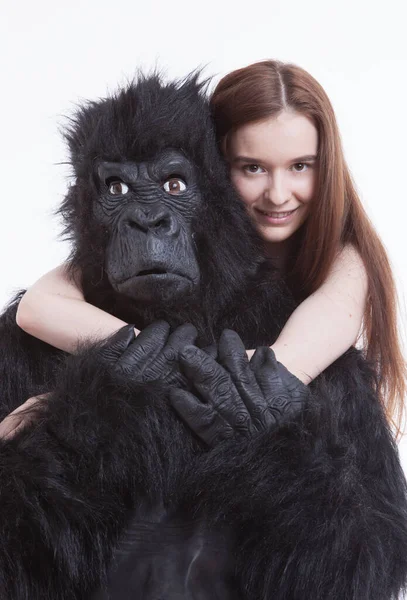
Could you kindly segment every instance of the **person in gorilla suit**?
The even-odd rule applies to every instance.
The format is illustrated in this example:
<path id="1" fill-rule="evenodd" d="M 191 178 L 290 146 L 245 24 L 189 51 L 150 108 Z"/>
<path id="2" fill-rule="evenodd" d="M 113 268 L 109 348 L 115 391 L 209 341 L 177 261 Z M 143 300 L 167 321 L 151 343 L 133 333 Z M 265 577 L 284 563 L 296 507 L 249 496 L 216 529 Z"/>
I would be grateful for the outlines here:
<path id="1" fill-rule="evenodd" d="M 106 344 L 88 347 L 70 358 L 19 330 L 14 321 L 18 298 L 2 315 L 0 345 L 1 418 L 32 395 L 55 389 L 37 414 L 36 422 L 8 442 L 1 442 L 0 495 L 0 597 L 14 600 L 123 599 L 240 599 L 394 600 L 407 581 L 407 515 L 405 482 L 395 447 L 375 391 L 374 375 L 357 350 L 351 349 L 311 385 L 309 397 L 301 383 L 276 362 L 269 348 L 295 305 L 289 293 L 262 256 L 259 240 L 230 184 L 216 145 L 207 103 L 195 76 L 179 84 L 163 84 L 158 77 L 142 78 L 110 98 L 83 106 L 67 134 L 76 179 L 61 208 L 73 243 L 72 268 L 79 267 L 86 299 L 143 330 L 135 341 L 133 325 L 123 329 Z M 201 348 L 217 342 L 218 361 Z M 260 347 L 249 364 L 245 358 L 245 348 Z"/>

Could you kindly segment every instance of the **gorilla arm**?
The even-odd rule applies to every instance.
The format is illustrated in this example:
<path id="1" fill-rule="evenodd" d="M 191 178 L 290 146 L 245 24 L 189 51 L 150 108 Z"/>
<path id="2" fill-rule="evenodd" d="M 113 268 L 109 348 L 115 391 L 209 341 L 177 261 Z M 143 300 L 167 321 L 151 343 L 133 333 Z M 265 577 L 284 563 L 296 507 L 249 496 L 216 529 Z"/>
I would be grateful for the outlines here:
<path id="1" fill-rule="evenodd" d="M 299 390 L 264 347 L 249 365 L 245 359 L 245 350 L 235 334 L 224 333 L 219 344 L 219 357 L 223 367 L 196 350 L 180 356 L 191 383 L 206 403 L 186 391 L 171 391 L 171 403 L 193 430 L 211 446 L 203 464 L 195 465 L 184 496 L 192 503 L 196 502 L 214 523 L 228 523 L 237 534 L 237 568 L 246 597 L 278 600 L 310 598 L 314 600 L 395 600 L 406 583 L 404 579 L 407 568 L 407 517 L 406 486 L 395 447 L 373 388 L 371 375 L 357 351 L 348 352 L 323 379 L 317 379 L 311 386 L 312 393 L 302 414 L 290 412 L 290 386 L 296 395 Z M 289 382 L 285 393 L 281 394 L 282 384 Z M 267 386 L 267 375 L 273 383 Z"/>
<path id="2" fill-rule="evenodd" d="M 165 441 L 162 456 L 153 453 L 151 443 L 152 435 L 148 412 L 150 405 L 163 395 L 162 384 L 131 384 L 128 379 L 126 360 L 130 351 L 134 380 L 137 368 L 141 379 L 154 379 L 154 373 L 149 375 L 151 364 L 159 363 L 163 372 L 174 355 L 174 344 L 194 343 L 196 333 L 189 328 L 174 340 L 174 334 L 168 337 L 169 326 L 161 323 L 151 326 L 147 335 L 140 334 L 133 347 L 134 334 L 133 325 L 121 330 L 108 345 L 90 349 L 69 358 L 60 373 L 56 387 L 44 412 L 33 427 L 29 427 L 9 442 L 0 442 L 0 502 L 1 506 L 0 531 L 0 597 L 16 600 L 48 600 L 87 599 L 103 577 L 111 550 L 126 520 L 129 509 L 139 505 L 158 493 L 169 494 L 173 491 L 162 484 L 164 480 L 170 485 L 176 485 L 176 477 L 165 461 Z M 169 431 L 172 447 L 177 449 L 177 431 Z M 184 426 L 173 419 L 176 424 L 185 439 Z M 157 410 L 154 414 L 156 421 L 166 417 Z M 165 436 L 166 428 L 161 426 L 160 433 Z"/>

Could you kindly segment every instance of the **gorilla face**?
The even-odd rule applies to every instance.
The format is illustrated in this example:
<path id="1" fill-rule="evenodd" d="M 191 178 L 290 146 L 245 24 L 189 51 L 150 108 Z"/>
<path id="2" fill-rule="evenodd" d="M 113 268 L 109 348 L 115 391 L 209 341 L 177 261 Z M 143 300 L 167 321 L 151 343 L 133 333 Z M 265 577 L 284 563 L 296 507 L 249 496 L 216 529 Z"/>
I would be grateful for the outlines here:
<path id="1" fill-rule="evenodd" d="M 250 289 L 250 304 L 259 279 L 257 273 L 263 262 L 262 243 L 242 203 L 230 184 L 226 166 L 220 155 L 208 101 L 195 73 L 179 82 L 164 83 L 159 76 L 140 77 L 110 97 L 82 105 L 65 130 L 75 182 L 70 188 L 60 210 L 65 222 L 65 234 L 72 243 L 73 248 L 69 262 L 73 272 L 80 272 L 82 290 L 87 301 L 141 328 L 159 318 L 164 318 L 173 325 L 192 320 L 201 327 L 203 334 L 210 335 L 229 313 L 233 323 L 236 315 L 233 306 L 241 303 L 242 290 Z"/>
<path id="2" fill-rule="evenodd" d="M 94 177 L 97 193 L 97 200 L 94 206 L 94 214 L 97 220 L 108 232 L 108 242 L 105 260 L 105 269 L 110 283 L 116 291 L 137 301 L 159 304 L 192 294 L 198 288 L 200 277 L 194 246 L 191 226 L 195 212 L 201 201 L 194 166 L 179 150 L 165 149 L 152 159 L 138 162 L 116 162 L 96 161 Z"/>

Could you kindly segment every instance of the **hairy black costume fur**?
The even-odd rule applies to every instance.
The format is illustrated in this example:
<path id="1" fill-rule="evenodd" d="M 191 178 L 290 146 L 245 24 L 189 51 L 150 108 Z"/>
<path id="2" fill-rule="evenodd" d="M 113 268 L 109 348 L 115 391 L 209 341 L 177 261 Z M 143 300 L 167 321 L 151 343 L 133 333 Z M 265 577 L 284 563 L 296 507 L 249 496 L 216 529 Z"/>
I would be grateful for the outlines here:
<path id="1" fill-rule="evenodd" d="M 312 398 L 306 410 L 278 431 L 265 431 L 248 441 L 235 438 L 208 450 L 169 406 L 167 387 L 158 381 L 143 383 L 120 379 L 103 363 L 98 345 L 70 357 L 25 334 L 15 325 L 16 299 L 4 313 L 0 323 L 0 393 L 2 418 L 31 395 L 56 389 L 35 423 L 10 442 L 0 442 L 0 598 L 10 600 L 148 599 L 337 600 L 395 600 L 407 579 L 407 515 L 405 482 L 394 444 L 376 394 L 372 370 L 353 348 L 312 384 Z M 194 76 L 181 84 L 163 84 L 156 76 L 140 80 L 111 98 L 87 104 L 78 113 L 67 133 L 75 180 L 61 208 L 73 246 L 72 267 L 81 269 L 84 294 L 90 302 L 141 328 L 162 317 L 174 326 L 190 321 L 197 327 L 201 346 L 216 340 L 225 326 L 237 331 L 248 348 L 272 343 L 295 305 L 286 288 L 272 275 L 261 255 L 259 242 L 240 201 L 236 198 L 217 150 L 207 102 Z"/>

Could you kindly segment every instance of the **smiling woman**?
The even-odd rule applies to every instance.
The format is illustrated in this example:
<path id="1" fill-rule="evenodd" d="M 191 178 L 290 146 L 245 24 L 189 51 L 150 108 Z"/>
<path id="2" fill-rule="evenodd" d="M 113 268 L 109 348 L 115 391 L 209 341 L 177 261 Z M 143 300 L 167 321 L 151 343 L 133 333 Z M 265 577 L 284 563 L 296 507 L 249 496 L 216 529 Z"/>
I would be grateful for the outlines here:
<path id="1" fill-rule="evenodd" d="M 221 79 L 214 91 L 211 102 L 221 148 L 230 165 L 231 179 L 263 239 L 266 252 L 273 259 L 301 303 L 289 320 L 273 347 L 279 360 L 307 384 L 361 337 L 365 356 L 371 361 L 377 376 L 377 387 L 389 418 L 398 428 L 403 418 L 406 384 L 406 367 L 401 351 L 397 322 L 397 302 L 395 286 L 386 251 L 365 212 L 353 184 L 344 157 L 334 111 L 325 91 L 313 77 L 298 66 L 274 61 L 262 61 L 232 72 Z"/>
<path id="2" fill-rule="evenodd" d="M 271 255 L 277 244 L 289 239 L 305 221 L 309 211 L 309 204 L 312 200 L 316 189 L 316 166 L 318 147 L 318 132 L 310 119 L 294 111 L 284 110 L 276 116 L 262 121 L 243 125 L 227 138 L 226 153 L 230 165 L 231 179 L 259 230 Z"/>

